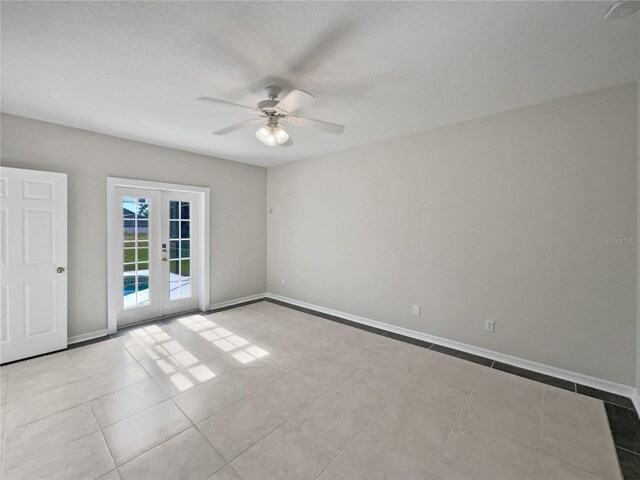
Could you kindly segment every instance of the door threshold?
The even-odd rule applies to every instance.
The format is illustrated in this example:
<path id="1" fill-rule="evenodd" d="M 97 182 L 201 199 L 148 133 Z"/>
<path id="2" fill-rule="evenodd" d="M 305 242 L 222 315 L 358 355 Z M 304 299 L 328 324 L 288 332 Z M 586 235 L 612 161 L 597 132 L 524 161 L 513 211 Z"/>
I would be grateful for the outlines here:
<path id="1" fill-rule="evenodd" d="M 162 323 L 182 317 L 186 315 L 198 313 L 210 313 L 208 312 L 204 312 L 199 309 L 193 309 L 186 311 L 177 313 L 153 318 L 132 323 L 118 327 L 117 331 L 110 335 L 117 337 L 120 332 L 124 332 L 136 327 L 139 327 L 146 324 L 155 323 Z"/>

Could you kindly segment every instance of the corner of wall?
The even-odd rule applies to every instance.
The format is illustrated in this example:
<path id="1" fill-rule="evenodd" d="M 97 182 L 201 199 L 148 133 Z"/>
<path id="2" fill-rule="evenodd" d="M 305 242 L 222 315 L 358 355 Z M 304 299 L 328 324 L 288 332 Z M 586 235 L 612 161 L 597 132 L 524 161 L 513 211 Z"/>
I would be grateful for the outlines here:
<path id="1" fill-rule="evenodd" d="M 640 255 L 636 243 L 636 262 L 637 266 L 636 277 L 636 337 L 637 341 L 636 358 L 636 392 L 633 399 L 637 411 L 640 412 L 639 405 L 640 407 Z M 637 109 L 636 122 L 637 132 L 636 136 L 637 148 L 636 177 L 637 181 L 636 192 L 636 209 L 637 221 L 636 240 L 640 234 L 640 77 L 636 83 L 636 99 Z"/>

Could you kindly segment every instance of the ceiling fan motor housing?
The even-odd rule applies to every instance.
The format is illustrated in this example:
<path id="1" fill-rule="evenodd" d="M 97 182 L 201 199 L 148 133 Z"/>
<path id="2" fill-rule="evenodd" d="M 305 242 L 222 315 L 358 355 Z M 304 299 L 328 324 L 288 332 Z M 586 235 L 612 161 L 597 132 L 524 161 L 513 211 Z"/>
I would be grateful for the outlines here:
<path id="1" fill-rule="evenodd" d="M 266 86 L 265 89 L 269 98 L 269 99 L 274 100 L 276 99 L 282 90 L 282 88 L 277 86 Z"/>
<path id="2" fill-rule="evenodd" d="M 258 102 L 257 107 L 260 111 L 261 110 L 266 113 L 271 113 L 275 112 L 275 106 L 279 103 L 277 100 L 271 99 L 267 99 L 269 100 L 265 100 Z"/>

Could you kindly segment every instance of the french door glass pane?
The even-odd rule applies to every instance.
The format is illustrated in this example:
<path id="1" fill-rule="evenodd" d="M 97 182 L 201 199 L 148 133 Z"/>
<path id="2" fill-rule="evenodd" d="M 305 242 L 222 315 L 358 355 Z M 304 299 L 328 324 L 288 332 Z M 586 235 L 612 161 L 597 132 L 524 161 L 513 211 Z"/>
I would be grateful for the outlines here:
<path id="1" fill-rule="evenodd" d="M 191 265 L 190 252 L 191 226 L 190 218 L 191 216 L 191 203 L 187 201 L 170 201 L 170 239 L 177 239 L 170 241 L 170 300 L 176 300 L 191 297 L 191 274 L 190 269 Z"/>
<path id="2" fill-rule="evenodd" d="M 182 298 L 191 297 L 191 288 L 190 263 L 190 259 L 182 259 L 181 262 L 181 276 L 180 297 Z"/>
<path id="3" fill-rule="evenodd" d="M 138 208 L 137 215 L 139 219 L 148 219 L 149 217 L 149 204 L 147 200 L 148 199 L 138 199 L 139 203 L 138 204 Z"/>
<path id="4" fill-rule="evenodd" d="M 135 261 L 136 250 L 135 247 L 133 248 L 124 248 L 124 258 L 123 260 L 125 265 L 129 263 L 134 263 Z"/>
<path id="5" fill-rule="evenodd" d="M 184 258 L 189 258 L 190 256 L 190 240 L 182 240 L 181 243 L 181 256 Z"/>
<path id="6" fill-rule="evenodd" d="M 179 241 L 177 240 L 171 240 L 170 243 L 170 259 L 174 259 L 179 258 Z"/>
<path id="7" fill-rule="evenodd" d="M 149 248 L 149 222 L 150 198 L 140 198 L 122 197 L 123 245 L 123 302 L 124 308 L 132 308 L 149 303 L 149 266 L 148 262 Z"/>
<path id="8" fill-rule="evenodd" d="M 170 280 L 169 282 L 170 300 L 180 299 L 180 277 L 179 260 L 171 260 L 170 263 Z"/>
<path id="9" fill-rule="evenodd" d="M 188 221 L 181 221 L 181 230 L 180 237 L 183 239 L 187 238 L 186 239 L 190 238 L 190 222 Z"/>
<path id="10" fill-rule="evenodd" d="M 179 238 L 179 221 L 170 221 L 170 239 L 175 239 Z"/>
<path id="11" fill-rule="evenodd" d="M 137 258 L 138 262 L 142 261 L 147 262 L 149 259 L 149 254 L 148 247 L 146 247 L 138 246 L 137 251 Z"/>
<path id="12" fill-rule="evenodd" d="M 190 219 L 190 202 L 183 202 L 185 201 L 181 202 L 181 218 L 184 219 Z"/>
<path id="13" fill-rule="evenodd" d="M 179 202 L 177 201 L 170 201 L 170 214 L 169 218 L 172 219 L 179 219 Z"/>
<path id="14" fill-rule="evenodd" d="M 147 220 L 138 220 L 136 223 L 137 240 L 140 241 L 148 240 L 149 226 L 149 221 Z"/>

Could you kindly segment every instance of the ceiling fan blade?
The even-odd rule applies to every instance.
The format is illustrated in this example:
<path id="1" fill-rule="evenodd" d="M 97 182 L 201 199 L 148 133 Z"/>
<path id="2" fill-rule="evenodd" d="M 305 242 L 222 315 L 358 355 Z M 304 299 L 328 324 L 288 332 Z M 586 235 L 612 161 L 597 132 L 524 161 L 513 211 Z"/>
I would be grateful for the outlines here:
<path id="1" fill-rule="evenodd" d="M 205 96 L 197 99 L 199 101 L 211 103 L 237 107 L 252 111 L 255 113 L 261 114 L 262 112 L 255 108 L 234 103 L 223 100 Z"/>
<path id="2" fill-rule="evenodd" d="M 264 119 L 260 118 L 256 118 L 241 122 L 219 130 L 212 132 L 215 135 L 224 135 L 243 128 L 256 124 L 264 122 Z"/>
<path id="3" fill-rule="evenodd" d="M 286 113 L 290 113 L 314 101 L 316 97 L 306 92 L 298 89 L 294 89 L 284 97 L 276 106 L 276 108 Z"/>
<path id="4" fill-rule="evenodd" d="M 330 133 L 335 134 L 343 134 L 345 127 L 342 125 L 332 123 L 298 116 L 288 116 L 287 119 L 291 125 L 314 128 Z"/>

